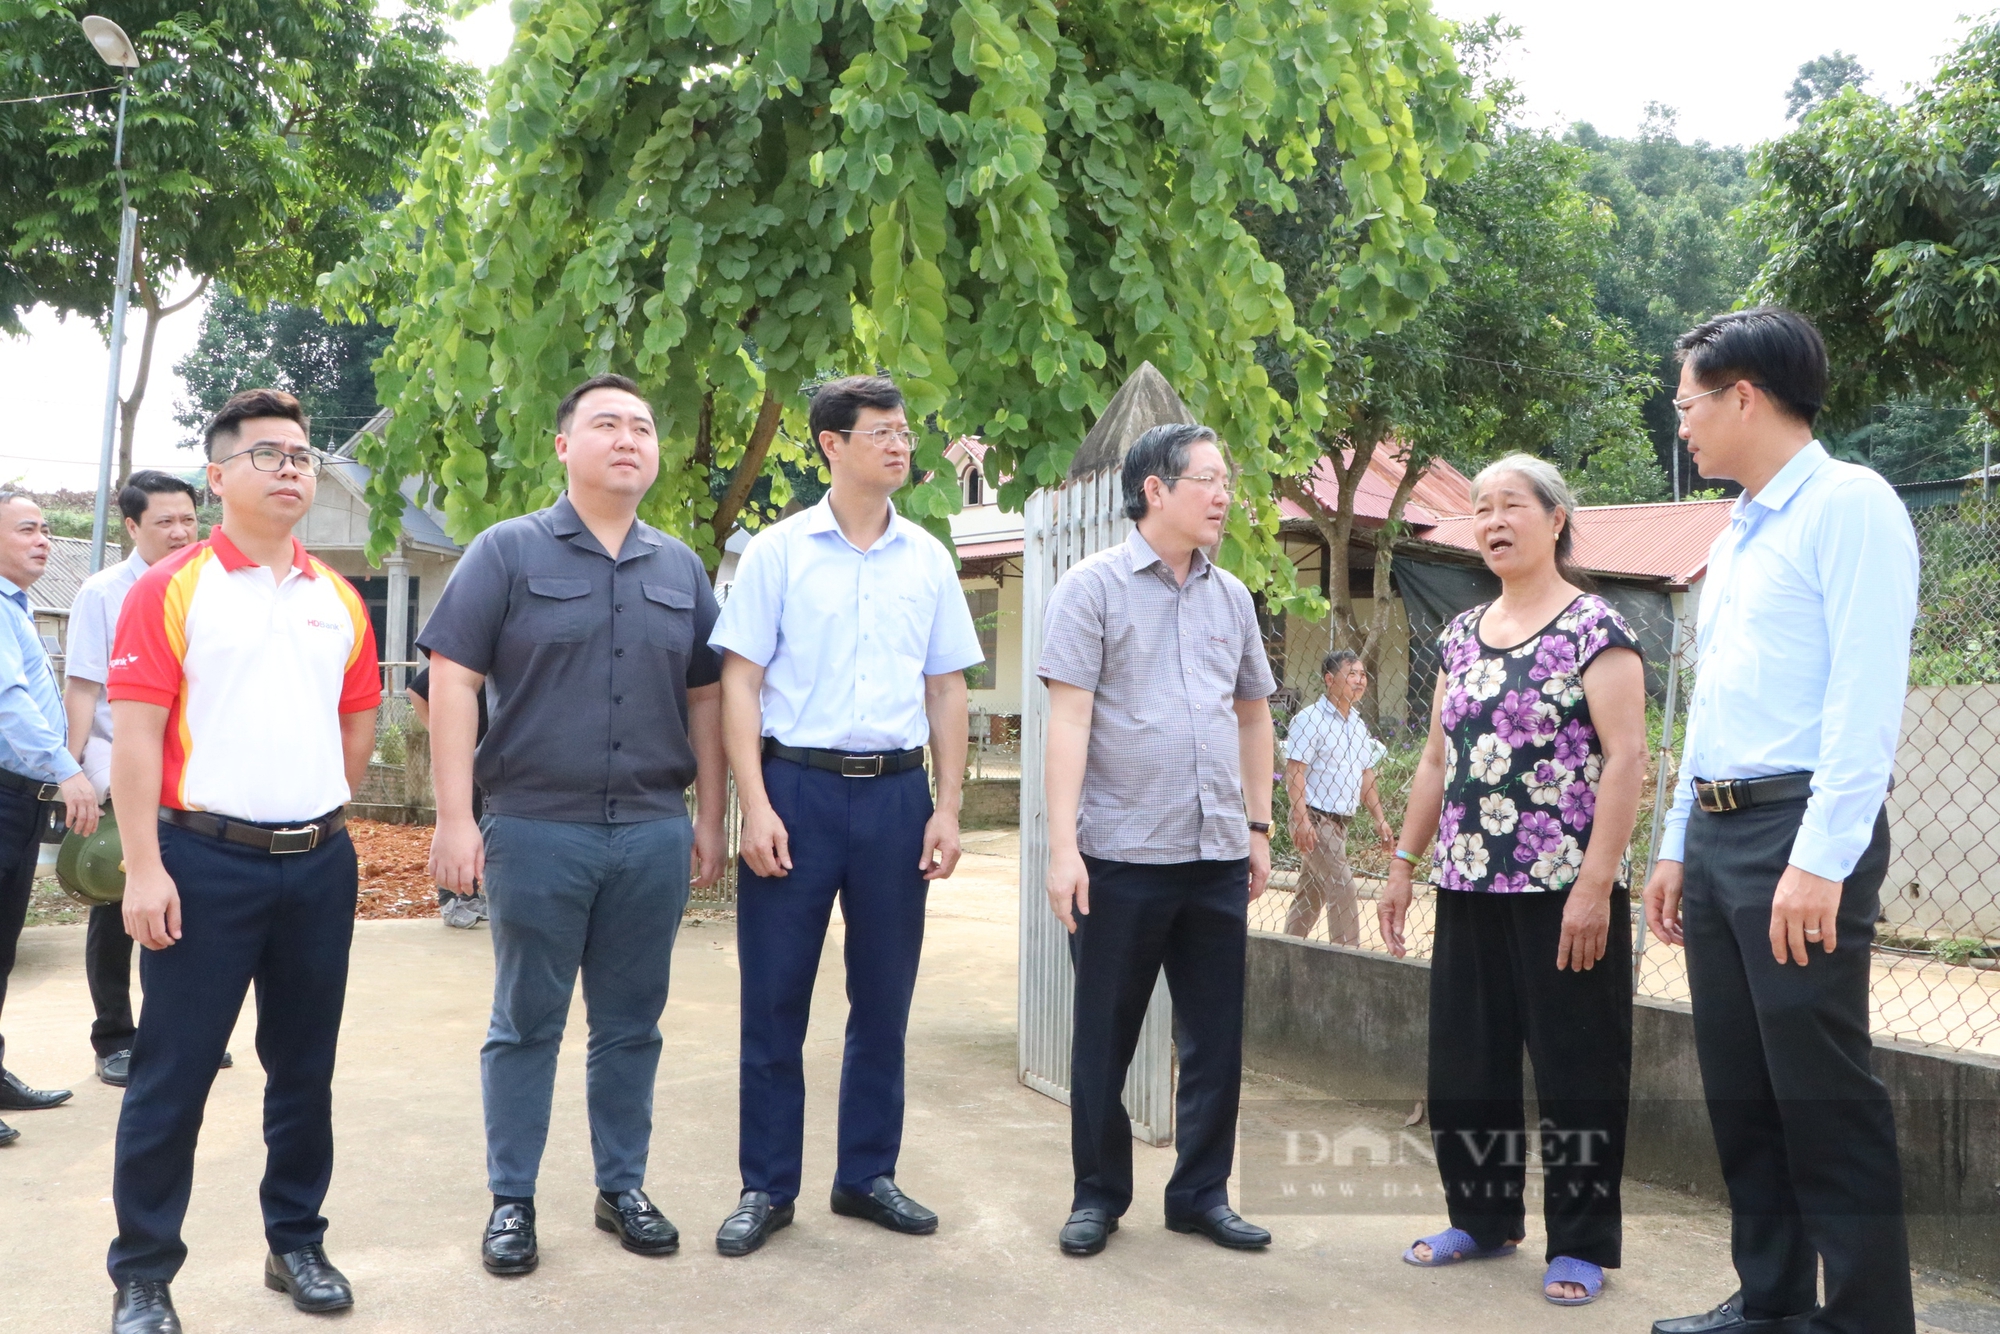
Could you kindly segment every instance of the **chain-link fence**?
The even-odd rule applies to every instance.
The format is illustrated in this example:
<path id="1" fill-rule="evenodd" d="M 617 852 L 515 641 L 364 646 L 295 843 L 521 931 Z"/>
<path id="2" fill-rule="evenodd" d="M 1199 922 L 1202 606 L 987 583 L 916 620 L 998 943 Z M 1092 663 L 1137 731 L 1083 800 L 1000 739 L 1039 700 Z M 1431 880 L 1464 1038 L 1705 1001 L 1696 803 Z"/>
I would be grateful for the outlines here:
<path id="1" fill-rule="evenodd" d="M 2000 1055 L 2000 521 L 1975 495 L 1962 502 L 1914 512 L 1924 566 L 1908 693 L 1889 809 L 1893 846 L 1875 945 L 1872 1025 L 1877 1036 Z M 1251 907 L 1251 928 L 1382 951 L 1375 904 L 1389 864 L 1372 815 L 1357 793 L 1286 776 L 1286 753 L 1353 760 L 1358 742 L 1326 701 L 1319 666 L 1331 643 L 1328 625 L 1280 616 L 1268 641 L 1281 690 L 1274 702 L 1281 740 L 1274 790 L 1272 889 Z M 1693 596 L 1623 596 L 1608 590 L 1640 639 L 1647 666 L 1650 757 L 1631 843 L 1636 992 L 1643 997 L 1686 1002 L 1689 996 L 1682 949 L 1649 937 L 1638 902 L 1665 812 L 1658 795 L 1673 791 L 1694 667 Z M 1410 782 L 1423 747 L 1428 719 L 1413 685 L 1407 703 L 1376 687 L 1353 712 L 1373 736 L 1377 790 L 1388 823 L 1400 831 Z M 1434 898 L 1425 862 L 1404 935 L 1413 958 L 1430 953 Z M 1412 682 L 1435 681 L 1435 653 L 1414 626 L 1409 637 Z M 1291 814 L 1301 788 L 1308 807 L 1355 812 L 1345 823 Z M 1347 878 L 1324 847 L 1304 848 L 1329 838 L 1344 848 Z"/>

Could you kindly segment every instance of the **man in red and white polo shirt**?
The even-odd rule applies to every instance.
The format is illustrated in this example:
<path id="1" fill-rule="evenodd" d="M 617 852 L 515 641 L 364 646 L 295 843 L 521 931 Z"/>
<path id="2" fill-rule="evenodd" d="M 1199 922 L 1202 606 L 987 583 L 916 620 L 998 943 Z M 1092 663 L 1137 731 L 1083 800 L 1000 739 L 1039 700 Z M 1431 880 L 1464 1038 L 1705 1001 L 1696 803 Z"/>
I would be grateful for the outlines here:
<path id="1" fill-rule="evenodd" d="M 125 928 L 141 944 L 144 999 L 118 1131 L 113 1194 L 120 1229 L 107 1261 L 115 1285 L 113 1334 L 178 1334 L 168 1286 L 187 1256 L 181 1233 L 205 1102 L 225 1044 L 252 983 L 258 990 L 257 1050 L 264 1065 L 267 1165 L 260 1192 L 268 1248 L 264 1281 L 308 1312 L 351 1307 L 351 1286 L 324 1255 L 322 1205 L 332 1172 L 331 1079 L 344 997 L 358 872 L 342 809 L 367 769 L 381 690 L 375 638 L 360 595 L 291 535 L 314 501 L 318 464 L 297 399 L 276 390 L 250 390 L 232 397 L 207 427 L 208 487 L 222 499 L 223 521 L 210 538 L 157 563 L 133 586 L 122 611 L 107 685 L 113 712 L 112 788 L 126 861 Z"/>

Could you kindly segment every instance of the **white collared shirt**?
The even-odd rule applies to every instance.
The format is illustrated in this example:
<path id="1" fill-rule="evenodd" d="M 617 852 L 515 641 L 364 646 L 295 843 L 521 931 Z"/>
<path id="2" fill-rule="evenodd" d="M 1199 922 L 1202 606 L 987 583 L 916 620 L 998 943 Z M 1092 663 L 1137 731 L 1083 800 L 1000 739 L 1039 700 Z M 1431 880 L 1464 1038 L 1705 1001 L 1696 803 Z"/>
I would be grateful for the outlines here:
<path id="1" fill-rule="evenodd" d="M 1351 707 L 1344 715 L 1324 696 L 1294 716 L 1287 729 L 1283 758 L 1306 765 L 1305 790 L 1307 804 L 1318 811 L 1345 816 L 1354 814 L 1359 806 L 1365 772 L 1374 769 L 1386 754 L 1386 747 L 1370 733 L 1358 709 Z"/>
<path id="2" fill-rule="evenodd" d="M 107 684 L 118 619 L 128 592 L 150 566 L 136 551 L 125 560 L 101 570 L 85 579 L 72 601 L 66 648 L 65 674 L 69 678 L 95 683 L 99 687 L 90 734 L 83 754 L 83 767 L 101 799 L 108 798 L 112 737 L 112 719 Z"/>
<path id="3" fill-rule="evenodd" d="M 888 529 L 866 552 L 859 550 L 843 534 L 832 512 L 830 497 L 757 533 L 748 544 L 710 640 L 714 647 L 735 653 L 765 668 L 761 697 L 763 734 L 789 746 L 861 753 L 914 749 L 929 741 L 924 678 L 978 665 L 984 659 L 951 553 L 929 531 L 891 511 Z"/>
<path id="4" fill-rule="evenodd" d="M 1888 484 L 1870 469 L 1831 458 L 1816 440 L 1795 455 L 1755 497 L 1740 496 L 1712 548 L 1698 616 L 1698 663 L 1676 798 L 1662 835 L 1661 860 L 1682 860 L 1695 779 L 1718 780 L 1812 771 L 1812 795 L 1788 860 L 1808 873 L 1845 880 L 1868 845 L 1891 778 L 1904 705 L 1918 586 L 1918 548 L 1907 510 Z"/>

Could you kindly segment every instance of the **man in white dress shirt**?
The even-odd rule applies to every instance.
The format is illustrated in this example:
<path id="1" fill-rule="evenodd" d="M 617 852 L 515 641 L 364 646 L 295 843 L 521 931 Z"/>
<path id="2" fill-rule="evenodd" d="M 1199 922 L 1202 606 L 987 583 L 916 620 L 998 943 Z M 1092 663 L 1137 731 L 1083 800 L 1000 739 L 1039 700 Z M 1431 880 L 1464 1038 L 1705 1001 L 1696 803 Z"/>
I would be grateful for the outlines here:
<path id="1" fill-rule="evenodd" d="M 741 976 L 740 1203 L 717 1233 L 720 1253 L 745 1256 L 792 1220 L 800 1186 L 805 1092 L 802 1052 L 811 998 L 834 898 L 841 901 L 849 1004 L 831 1209 L 905 1233 L 932 1233 L 938 1216 L 903 1194 L 895 1180 L 903 1124 L 905 1031 L 921 948 L 928 883 L 950 876 L 960 855 L 958 820 L 968 736 L 965 669 L 984 660 L 950 551 L 927 531 L 897 514 L 890 498 L 910 477 L 912 439 L 899 390 L 885 377 L 853 377 L 826 384 L 813 398 L 808 424 L 828 463 L 832 488 L 821 502 L 760 532 L 750 541 L 709 643 L 722 650 L 723 734 L 742 812 L 737 938 Z M 926 741 L 936 764 L 935 809 L 923 769 Z"/>
<path id="2" fill-rule="evenodd" d="M 109 799 L 112 734 L 111 707 L 105 690 L 119 615 L 129 590 L 151 565 L 199 539 L 195 491 L 187 481 L 159 470 L 134 471 L 117 499 L 133 549 L 129 557 L 88 577 L 73 598 L 66 646 L 64 702 L 71 753 L 80 761 L 101 803 Z M 95 905 L 88 915 L 85 958 L 86 978 L 95 1012 L 91 1035 L 98 1077 L 106 1084 L 123 1088 L 128 1082 L 132 1041 L 136 1031 L 131 1004 L 132 939 L 125 930 L 120 904 Z"/>
<path id="3" fill-rule="evenodd" d="M 1359 924 L 1356 894 L 1345 850 L 1349 823 L 1363 805 L 1374 818 L 1379 841 L 1387 848 L 1393 846 L 1394 833 L 1386 819 L 1377 785 L 1376 768 L 1387 749 L 1371 734 L 1357 707 L 1367 688 L 1368 672 L 1353 650 L 1335 650 L 1321 662 L 1326 694 L 1292 718 L 1285 741 L 1285 782 L 1290 802 L 1290 825 L 1293 841 L 1302 858 L 1298 885 L 1287 913 L 1286 933 L 1305 939 L 1326 911 L 1330 942 L 1345 945 L 1359 945 Z"/>
<path id="4" fill-rule="evenodd" d="M 1889 855 L 1888 793 L 1904 701 L 1919 558 L 1906 508 L 1874 471 L 1830 458 L 1812 431 L 1827 385 L 1826 353 L 1816 329 L 1790 310 L 1763 308 L 1720 316 L 1681 338 L 1680 431 L 1702 476 L 1737 481 L 1744 490 L 1712 548 L 1699 612 L 1697 673 L 1676 797 L 1645 899 L 1649 927 L 1665 941 L 1685 944 L 1698 1059 L 1732 1209 L 1738 1292 L 1706 1314 L 1655 1323 L 1655 1334 L 1714 1334 L 1718 1331 L 1913 1332 L 1914 1318 L 1894 1123 L 1885 1089 L 1870 1068 L 1869 986 L 1871 947 Z M 1825 1304 L 1815 1306 L 1823 1265 Z"/>

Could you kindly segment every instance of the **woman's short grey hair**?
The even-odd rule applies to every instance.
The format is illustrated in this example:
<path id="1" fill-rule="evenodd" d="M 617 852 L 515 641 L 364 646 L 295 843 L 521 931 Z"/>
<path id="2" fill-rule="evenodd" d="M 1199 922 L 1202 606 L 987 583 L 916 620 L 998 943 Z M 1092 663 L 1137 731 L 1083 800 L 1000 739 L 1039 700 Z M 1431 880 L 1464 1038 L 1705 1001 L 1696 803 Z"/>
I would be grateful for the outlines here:
<path id="1" fill-rule="evenodd" d="M 1149 512 L 1144 482 L 1150 477 L 1159 477 L 1169 490 L 1175 484 L 1167 479 L 1183 475 L 1192 448 L 1195 444 L 1218 441 L 1215 432 L 1206 426 L 1192 423 L 1177 423 L 1157 426 L 1146 431 L 1133 443 L 1123 459 L 1121 475 L 1121 487 L 1126 517 L 1137 523 Z"/>
<path id="2" fill-rule="evenodd" d="M 1558 571 L 1568 583 L 1589 590 L 1593 583 L 1575 562 L 1574 545 L 1577 505 L 1573 492 L 1559 470 L 1546 460 L 1517 452 L 1488 464 L 1471 480 L 1470 501 L 1476 506 L 1485 490 L 1504 474 L 1516 474 L 1525 481 L 1546 513 L 1563 512 L 1564 522 L 1556 542 L 1555 559 Z"/>

